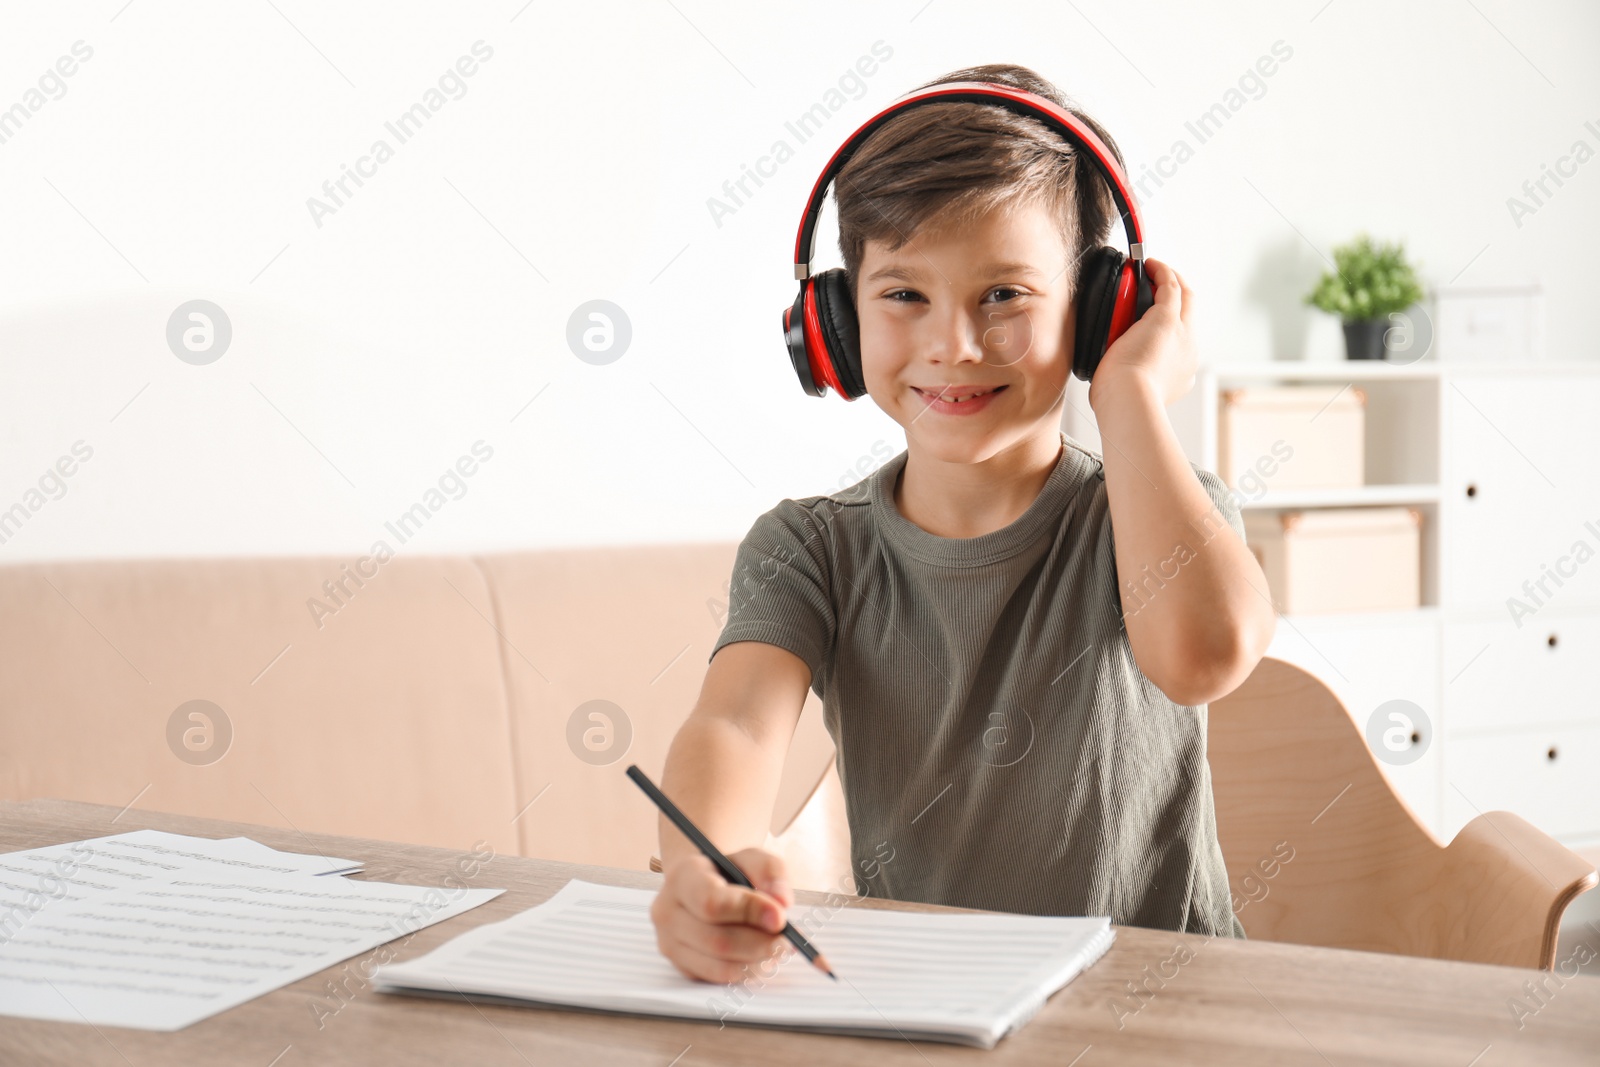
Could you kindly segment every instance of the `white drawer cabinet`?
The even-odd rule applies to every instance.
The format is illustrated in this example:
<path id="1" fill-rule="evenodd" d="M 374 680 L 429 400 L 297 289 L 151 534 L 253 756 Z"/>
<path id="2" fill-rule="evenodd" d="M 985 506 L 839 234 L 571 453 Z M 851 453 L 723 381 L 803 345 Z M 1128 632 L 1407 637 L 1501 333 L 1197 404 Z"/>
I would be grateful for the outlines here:
<path id="1" fill-rule="evenodd" d="M 1443 628 L 1444 701 L 1448 704 L 1451 736 L 1538 726 L 1571 725 L 1600 725 L 1600 694 L 1596 671 L 1600 664 L 1600 615 L 1555 614 L 1552 610 L 1524 620 L 1520 629 L 1507 618 L 1485 621 L 1445 621 Z M 1595 767 L 1595 778 L 1600 781 L 1600 767 Z"/>
<path id="2" fill-rule="evenodd" d="M 1574 840 L 1600 835 L 1600 796 L 1596 793 L 1600 767 L 1600 726 L 1579 728 L 1537 729 L 1451 740 L 1445 754 L 1444 828 L 1447 839 L 1482 811 L 1503 810 L 1514 812 L 1553 836 Z"/>
<path id="3" fill-rule="evenodd" d="M 1600 377 L 1600 360 L 1446 364 L 1425 360 L 1407 366 L 1365 361 L 1233 363 L 1200 367 L 1195 388 L 1168 408 L 1173 426 L 1193 463 L 1217 470 L 1217 432 L 1222 392 L 1231 388 L 1299 383 L 1358 385 L 1369 397 L 1363 446 L 1365 485 L 1348 490 L 1280 491 L 1261 485 L 1238 487 L 1241 508 L 1268 513 L 1300 508 L 1408 505 L 1424 515 L 1421 559 L 1423 608 L 1415 612 L 1280 617 L 1270 655 L 1298 664 L 1323 680 L 1343 699 L 1360 728 L 1385 700 L 1411 700 L 1427 714 L 1433 733 L 1416 762 L 1397 765 L 1391 753 L 1375 753 L 1380 767 L 1420 820 L 1446 842 L 1480 810 L 1511 810 L 1573 846 L 1600 844 Z M 1519 628 L 1507 604 L 1512 597 L 1525 605 Z"/>
<path id="4" fill-rule="evenodd" d="M 1419 819 L 1431 829 L 1438 825 L 1440 772 L 1440 718 L 1437 685 L 1438 657 L 1438 627 L 1431 619 L 1418 620 L 1412 612 L 1358 617 L 1280 618 L 1267 654 L 1299 666 L 1326 682 L 1346 706 L 1364 737 L 1369 719 L 1381 705 L 1396 699 L 1413 702 L 1428 719 L 1417 723 L 1415 743 L 1423 748 L 1422 755 L 1409 763 L 1395 763 L 1388 752 L 1375 752 L 1379 767 Z"/>
<path id="5" fill-rule="evenodd" d="M 1446 380 L 1443 394 L 1448 428 L 1443 495 L 1448 532 L 1444 550 L 1444 598 L 1449 606 L 1504 606 L 1509 597 L 1520 597 L 1532 607 L 1600 602 L 1600 536 L 1585 527 L 1588 520 L 1600 531 L 1600 476 L 1594 461 L 1600 454 L 1600 375 L 1485 374 L 1454 376 Z M 1570 557 L 1577 541 L 1584 540 L 1596 556 L 1581 564 Z M 1523 583 L 1546 583 L 1533 601 Z M 1570 572 L 1558 582 L 1546 572 L 1559 568 Z"/>

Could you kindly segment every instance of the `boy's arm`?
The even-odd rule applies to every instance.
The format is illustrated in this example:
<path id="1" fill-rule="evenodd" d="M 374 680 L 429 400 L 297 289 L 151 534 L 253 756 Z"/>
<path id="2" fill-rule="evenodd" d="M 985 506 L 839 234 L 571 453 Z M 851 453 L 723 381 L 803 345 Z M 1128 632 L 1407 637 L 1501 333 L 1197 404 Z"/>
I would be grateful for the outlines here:
<path id="1" fill-rule="evenodd" d="M 1130 645 L 1141 671 L 1177 704 L 1205 704 L 1232 691 L 1252 672 L 1272 639 L 1276 619 L 1265 576 L 1243 540 L 1219 512 L 1188 461 L 1166 415 L 1165 406 L 1188 389 L 1196 365 L 1187 326 L 1192 295 L 1169 266 L 1150 259 L 1151 276 L 1156 285 L 1156 304 L 1113 345 L 1091 383 L 1090 396 L 1104 443 L 1103 467 L 1113 528 L 1118 581 Z"/>
<path id="2" fill-rule="evenodd" d="M 780 932 L 795 895 L 787 883 L 783 858 L 763 849 L 784 758 L 810 682 L 810 667 L 797 655 L 777 646 L 750 639 L 731 641 L 712 656 L 697 704 L 670 746 L 661 788 L 726 856 L 744 871 L 754 888 L 732 885 L 663 815 L 658 822 L 664 867 L 662 884 L 649 909 L 660 952 L 684 975 L 709 982 L 734 982 L 792 949 Z"/>
<path id="3" fill-rule="evenodd" d="M 800 716 L 810 682 L 810 670 L 803 659 L 784 648 L 758 641 L 734 641 L 720 649 L 710 661 L 695 708 L 674 737 L 667 758 L 660 787 L 725 855 L 750 847 L 765 847 L 786 754 Z M 658 819 L 663 866 L 680 856 L 699 852 L 663 815 Z"/>

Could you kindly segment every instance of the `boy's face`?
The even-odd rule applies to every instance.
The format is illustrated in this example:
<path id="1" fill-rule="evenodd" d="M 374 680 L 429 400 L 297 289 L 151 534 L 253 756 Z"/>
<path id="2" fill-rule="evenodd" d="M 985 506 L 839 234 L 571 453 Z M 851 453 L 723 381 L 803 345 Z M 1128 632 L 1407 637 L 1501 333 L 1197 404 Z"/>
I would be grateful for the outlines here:
<path id="1" fill-rule="evenodd" d="M 880 240 L 866 241 L 856 293 L 864 381 L 872 400 L 907 431 L 908 448 L 951 463 L 978 463 L 1034 435 L 1057 436 L 1071 363 L 1073 315 L 1066 273 L 1067 254 L 1055 219 L 1037 202 L 990 214 L 966 227 L 923 228 L 894 253 Z M 975 387 L 993 389 L 989 397 L 953 403 Z"/>

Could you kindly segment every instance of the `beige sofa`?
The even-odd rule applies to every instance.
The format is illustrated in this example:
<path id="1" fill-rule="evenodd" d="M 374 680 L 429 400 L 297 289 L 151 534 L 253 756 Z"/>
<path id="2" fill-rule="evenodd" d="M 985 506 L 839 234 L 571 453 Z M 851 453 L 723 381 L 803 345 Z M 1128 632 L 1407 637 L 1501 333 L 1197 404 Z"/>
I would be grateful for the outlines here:
<path id="1" fill-rule="evenodd" d="M 657 850 L 655 809 L 623 772 L 633 762 L 659 781 L 670 740 L 696 699 L 725 605 L 735 543 L 561 549 L 479 557 L 299 558 L 56 562 L 0 566 L 0 797 L 57 797 L 465 849 L 485 840 L 501 852 L 642 869 Z M 797 885 L 832 886 L 849 867 L 848 838 L 819 700 L 809 693 L 780 787 L 769 845 L 787 852 L 805 828 L 790 823 L 815 792 L 805 821 L 830 823 L 806 843 Z"/>

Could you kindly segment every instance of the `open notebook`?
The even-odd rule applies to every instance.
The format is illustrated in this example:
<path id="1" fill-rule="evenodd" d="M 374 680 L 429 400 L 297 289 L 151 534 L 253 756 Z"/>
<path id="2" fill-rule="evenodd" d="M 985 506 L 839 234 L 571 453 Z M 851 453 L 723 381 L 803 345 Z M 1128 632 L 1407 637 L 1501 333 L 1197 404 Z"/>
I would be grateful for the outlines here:
<path id="1" fill-rule="evenodd" d="M 1028 1021 L 1051 995 L 1105 953 L 1115 937 L 1108 918 L 905 912 L 857 907 L 795 904 L 788 918 L 826 955 L 840 979 L 835 983 L 798 955 L 756 968 L 742 984 L 712 984 L 684 978 L 660 953 L 648 911 L 656 891 L 606 886 L 573 879 L 546 902 L 502 921 L 478 927 L 415 959 L 378 968 L 372 979 L 378 990 L 712 1020 L 862 1036 L 934 1040 L 989 1048 Z"/>

